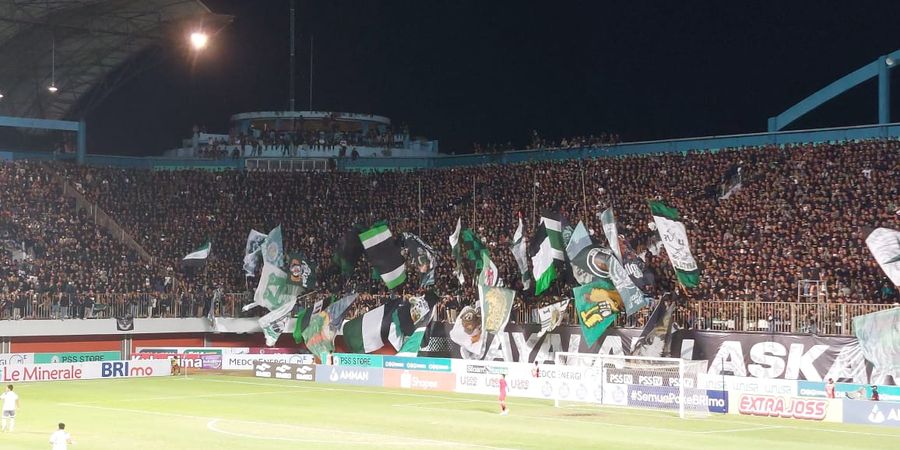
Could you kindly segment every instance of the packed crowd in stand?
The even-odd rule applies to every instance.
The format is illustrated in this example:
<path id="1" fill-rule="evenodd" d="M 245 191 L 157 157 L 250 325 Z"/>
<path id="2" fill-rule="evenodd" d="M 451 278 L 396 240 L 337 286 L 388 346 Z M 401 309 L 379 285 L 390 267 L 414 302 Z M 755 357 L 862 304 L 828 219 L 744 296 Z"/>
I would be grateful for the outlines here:
<path id="1" fill-rule="evenodd" d="M 583 219 L 598 241 L 604 241 L 597 212 L 613 205 L 621 232 L 646 260 L 655 281 L 651 296 L 674 290 L 672 270 L 664 251 L 656 256 L 647 249 L 654 233 L 646 200 L 659 197 L 679 209 L 688 228 L 691 246 L 703 272 L 702 284 L 685 295 L 690 300 L 721 300 L 796 301 L 799 279 L 821 280 L 828 290 L 815 299 L 846 303 L 892 303 L 900 298 L 864 246 L 865 233 L 877 226 L 900 228 L 900 141 L 865 141 L 848 143 L 731 149 L 715 152 L 590 159 L 407 172 L 356 173 L 352 172 L 288 173 L 130 170 L 57 164 L 51 166 L 108 213 L 155 258 L 151 268 L 134 258 L 77 215 L 65 212 L 56 188 L 45 182 L 28 181 L 47 176 L 42 167 L 26 163 L 5 164 L 2 170 L 4 224 L 19 225 L 9 235 L 25 241 L 41 235 L 22 227 L 26 217 L 46 225 L 59 222 L 75 241 L 73 255 L 65 245 L 45 245 L 53 265 L 29 272 L 48 285 L 71 281 L 76 292 L 105 290 L 119 292 L 158 288 L 166 292 L 203 291 L 222 285 L 229 293 L 254 289 L 256 278 L 245 278 L 240 265 L 247 233 L 251 228 L 264 232 L 282 224 L 286 251 L 302 251 L 318 265 L 321 291 L 339 291 L 345 282 L 329 263 L 336 239 L 354 224 L 367 225 L 386 218 L 395 234 L 406 231 L 418 234 L 441 254 L 436 287 L 449 301 L 471 301 L 477 297 L 471 286 L 461 287 L 451 275 L 453 264 L 447 239 L 459 217 L 485 241 L 506 283 L 520 287 L 520 275 L 508 247 L 519 216 L 523 218 L 529 235 L 543 209 L 560 209 L 572 224 Z M 180 270 L 180 258 L 209 238 L 213 243 L 211 260 L 205 269 L 192 274 Z M 363 291 L 378 293 L 385 288 L 370 276 L 368 263 L 362 262 L 348 283 Z M 518 293 L 520 311 L 571 293 L 559 284 L 539 299 L 526 292 Z M 725 199 L 720 196 L 738 166 L 742 184 Z M 3 280 L 6 293 L 30 288 L 23 280 Z M 159 287 L 143 281 L 151 276 L 172 281 Z M 417 292 L 415 275 L 399 293 Z"/>
<path id="2" fill-rule="evenodd" d="M 50 169 L 38 163 L 18 162 L 0 164 L 0 237 L 3 249 L 0 259 L 0 309 L 14 316 L 13 311 L 17 309 L 19 317 L 28 316 L 26 312 L 45 307 L 70 308 L 73 318 L 96 293 L 119 292 L 141 292 L 150 290 L 148 265 L 141 262 L 137 255 L 110 237 L 106 231 L 95 225 L 85 210 L 76 212 L 73 200 L 64 196 L 60 184 L 53 181 Z"/>
<path id="3" fill-rule="evenodd" d="M 232 134 L 228 139 L 215 139 L 205 145 L 198 146 L 197 151 L 200 156 L 214 158 L 248 156 L 260 156 L 265 151 L 275 151 L 286 157 L 296 157 L 301 150 L 333 151 L 336 156 L 351 156 L 356 147 L 400 148 L 410 139 L 408 127 L 402 126 L 395 130 L 391 128 L 380 130 L 373 127 L 367 131 L 357 130 L 342 130 L 336 127 L 321 129 L 304 129 L 299 124 L 296 130 L 275 131 L 271 129 L 265 130 L 252 127 L 247 133 Z M 195 138 L 202 131 L 199 127 L 195 127 L 194 132 Z"/>

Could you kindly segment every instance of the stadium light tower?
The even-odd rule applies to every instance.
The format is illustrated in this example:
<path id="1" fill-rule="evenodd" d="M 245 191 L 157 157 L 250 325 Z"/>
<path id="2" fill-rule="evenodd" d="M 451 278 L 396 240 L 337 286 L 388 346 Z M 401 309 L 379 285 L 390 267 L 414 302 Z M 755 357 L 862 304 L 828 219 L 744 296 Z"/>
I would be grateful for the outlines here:
<path id="1" fill-rule="evenodd" d="M 209 38 L 207 34 L 201 31 L 194 31 L 190 36 L 190 41 L 193 49 L 198 51 L 204 49 L 208 44 L 208 40 Z"/>

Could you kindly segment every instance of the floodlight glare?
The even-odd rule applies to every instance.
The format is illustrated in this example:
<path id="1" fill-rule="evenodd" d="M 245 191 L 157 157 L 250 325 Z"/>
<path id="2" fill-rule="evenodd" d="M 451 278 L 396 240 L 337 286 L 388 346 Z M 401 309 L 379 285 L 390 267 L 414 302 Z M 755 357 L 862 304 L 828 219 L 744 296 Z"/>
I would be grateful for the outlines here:
<path id="1" fill-rule="evenodd" d="M 48 91 L 52 93 L 56 93 L 58 90 L 59 89 L 55 86 L 56 85 L 52 83 L 47 87 Z"/>
<path id="2" fill-rule="evenodd" d="M 190 35 L 190 40 L 191 44 L 195 50 L 199 50 L 205 48 L 208 43 L 208 35 L 202 32 L 195 32 Z"/>

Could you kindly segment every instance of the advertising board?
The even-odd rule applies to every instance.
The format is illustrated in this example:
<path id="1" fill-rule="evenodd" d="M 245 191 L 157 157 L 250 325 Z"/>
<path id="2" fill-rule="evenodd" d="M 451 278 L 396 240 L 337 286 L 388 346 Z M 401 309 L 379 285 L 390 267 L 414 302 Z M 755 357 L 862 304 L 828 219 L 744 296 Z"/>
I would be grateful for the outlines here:
<path id="1" fill-rule="evenodd" d="M 841 422 L 841 401 L 825 399 L 764 395 L 732 392 L 731 395 L 732 411 L 742 415 L 778 417 L 808 420 Z"/>
<path id="2" fill-rule="evenodd" d="M 423 390 L 428 390 L 450 392 L 454 392 L 456 378 L 452 373 L 446 372 L 423 371 L 399 369 L 384 369 L 384 387 Z"/>
<path id="3" fill-rule="evenodd" d="M 16 366 L 6 366 L 0 367 L 0 382 L 30 382 L 80 380 L 110 378 L 121 378 L 167 376 L 171 374 L 170 363 L 165 360 L 141 360 L 137 361 L 101 361 L 74 363 L 53 363 Z"/>
<path id="4" fill-rule="evenodd" d="M 168 360 L 173 359 L 177 359 L 179 366 L 183 368 L 200 369 L 221 369 L 222 363 L 222 356 L 214 354 L 199 354 L 185 353 L 181 354 L 173 353 L 132 353 L 131 360 L 144 360 L 163 359 Z"/>
<path id="5" fill-rule="evenodd" d="M 224 355 L 231 354 L 288 354 L 297 352 L 297 348 L 261 347 L 137 347 L 135 352 L 144 353 L 142 352 L 153 353 L 185 353 L 216 354 Z"/>
<path id="6" fill-rule="evenodd" d="M 34 364 L 34 353 L 0 353 L 0 366 L 13 365 L 25 365 Z"/>
<path id="7" fill-rule="evenodd" d="M 278 363 L 262 361 L 255 361 L 252 366 L 252 370 L 255 377 L 285 379 L 304 381 L 315 381 L 315 366 L 311 364 Z"/>
<path id="8" fill-rule="evenodd" d="M 843 399 L 843 423 L 849 423 L 888 426 L 896 426 L 900 427 L 900 403 L 879 402 L 864 400 L 857 400 Z"/>
<path id="9" fill-rule="evenodd" d="M 122 359 L 119 351 L 98 351 L 96 352 L 76 352 L 54 353 L 34 353 L 34 363 L 38 364 L 59 363 L 74 363 L 83 362 L 106 361 L 114 361 Z"/>
<path id="10" fill-rule="evenodd" d="M 631 406 L 665 409 L 679 409 L 680 403 L 680 393 L 678 387 L 662 386 L 628 385 L 627 404 Z M 684 393 L 685 406 L 694 410 L 705 407 L 709 413 L 728 413 L 728 395 L 726 391 L 685 388 Z"/>
<path id="11" fill-rule="evenodd" d="M 723 390 L 731 392 L 738 392 L 769 395 L 792 396 L 797 396 L 798 390 L 798 382 L 793 380 L 771 379 L 748 377 L 740 377 L 728 375 L 709 375 L 700 373 L 697 377 L 697 387 L 701 389 L 714 390 Z"/>
<path id="12" fill-rule="evenodd" d="M 382 355 L 359 354 L 355 354 L 335 353 L 333 356 L 333 364 L 336 365 L 354 367 L 383 368 L 384 358 Z"/>
<path id="13" fill-rule="evenodd" d="M 385 356 L 383 359 L 383 367 L 386 369 L 395 369 L 418 370 L 446 372 L 451 372 L 451 360 L 447 358 L 404 357 L 392 356 Z"/>
<path id="14" fill-rule="evenodd" d="M 379 368 L 361 367 L 316 365 L 315 380 L 318 383 L 329 383 L 344 384 L 362 386 L 383 386 L 383 369 Z"/>
<path id="15" fill-rule="evenodd" d="M 261 361 L 273 363 L 310 364 L 314 361 L 312 355 L 306 354 L 228 354 L 222 356 L 222 370 L 251 370 L 254 362 Z"/>

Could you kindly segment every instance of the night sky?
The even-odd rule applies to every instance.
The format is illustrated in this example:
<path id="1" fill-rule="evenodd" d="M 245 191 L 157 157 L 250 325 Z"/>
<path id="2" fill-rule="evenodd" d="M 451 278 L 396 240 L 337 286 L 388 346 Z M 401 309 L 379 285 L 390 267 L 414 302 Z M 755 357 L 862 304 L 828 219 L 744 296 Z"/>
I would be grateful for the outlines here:
<path id="1" fill-rule="evenodd" d="M 391 117 L 395 124 L 408 124 L 413 134 L 439 139 L 442 152 L 469 152 L 473 142 L 525 144 L 534 128 L 549 138 L 614 131 L 627 141 L 766 131 L 766 120 L 827 84 L 882 55 L 900 48 L 900 1 L 866 2 L 584 2 L 416 1 L 297 1 L 297 110 L 308 109 L 309 35 L 314 35 L 313 109 L 373 113 Z M 163 62 L 121 88 L 87 115 L 90 153 L 153 155 L 178 145 L 196 122 L 212 132 L 227 132 L 228 116 L 239 112 L 288 109 L 289 0 L 207 0 L 213 11 L 236 16 L 233 23 L 212 39 L 211 48 L 195 60 L 177 46 L 163 51 Z M 877 82 L 873 79 L 791 125 L 792 129 L 877 122 Z M 893 70 L 893 120 L 900 116 L 900 70 Z"/>

